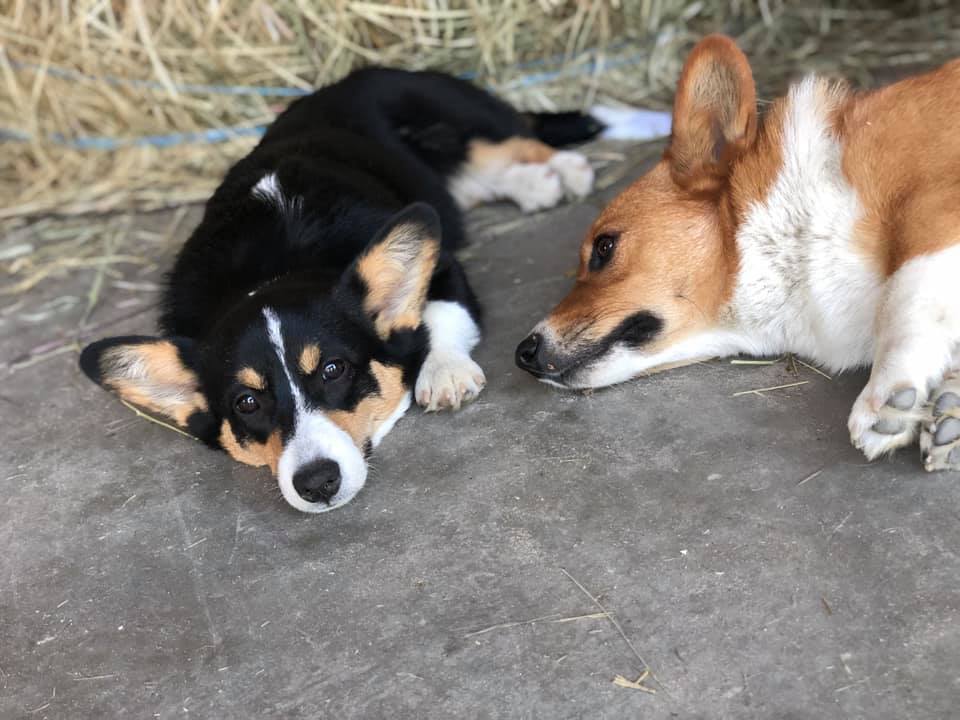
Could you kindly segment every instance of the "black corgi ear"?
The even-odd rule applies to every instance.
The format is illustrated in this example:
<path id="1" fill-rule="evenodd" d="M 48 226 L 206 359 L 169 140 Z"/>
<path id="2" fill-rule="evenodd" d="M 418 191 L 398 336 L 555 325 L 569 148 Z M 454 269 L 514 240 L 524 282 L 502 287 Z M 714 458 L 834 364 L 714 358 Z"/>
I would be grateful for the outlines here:
<path id="1" fill-rule="evenodd" d="M 171 419 L 183 428 L 198 429 L 209 416 L 207 400 L 201 391 L 193 360 L 195 349 L 193 341 L 181 338 L 158 338 L 138 336 L 105 338 L 87 346 L 81 353 L 80 365 L 85 374 L 102 387 L 114 392 L 126 401 Z"/>
<path id="2" fill-rule="evenodd" d="M 441 232 L 439 217 L 429 205 L 417 203 L 407 207 L 388 221 L 354 265 L 352 271 L 362 284 L 364 294 L 363 307 L 373 321 L 378 335 L 385 340 L 395 330 L 414 329 L 419 326 L 431 279 L 439 257 Z"/>

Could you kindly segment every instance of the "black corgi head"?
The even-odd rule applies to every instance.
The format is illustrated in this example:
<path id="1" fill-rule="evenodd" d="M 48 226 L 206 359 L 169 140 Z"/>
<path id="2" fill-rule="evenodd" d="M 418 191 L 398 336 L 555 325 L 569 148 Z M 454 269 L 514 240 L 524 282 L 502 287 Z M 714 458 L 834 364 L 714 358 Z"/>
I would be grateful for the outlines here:
<path id="1" fill-rule="evenodd" d="M 336 282 L 325 291 L 322 279 L 308 273 L 287 275 L 257 289 L 225 312 L 213 329 L 201 340 L 181 337 L 112 337 L 85 347 L 79 364 L 91 379 L 130 402 L 165 417 L 212 446 L 222 448 L 241 463 L 269 467 L 278 480 L 284 499 L 304 512 L 322 512 L 347 503 L 364 485 L 367 473 L 366 457 L 405 412 L 429 341 L 421 318 L 440 247 L 440 221 L 431 207 L 417 203 L 393 217 Z"/>

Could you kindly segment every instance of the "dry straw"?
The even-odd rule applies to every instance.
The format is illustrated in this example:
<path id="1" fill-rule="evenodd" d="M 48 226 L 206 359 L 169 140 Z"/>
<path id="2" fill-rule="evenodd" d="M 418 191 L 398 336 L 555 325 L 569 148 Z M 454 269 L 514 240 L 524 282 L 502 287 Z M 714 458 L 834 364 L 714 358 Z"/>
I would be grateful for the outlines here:
<path id="1" fill-rule="evenodd" d="M 473 77 L 525 108 L 583 107 L 596 101 L 666 107 L 685 50 L 702 33 L 721 30 L 735 35 L 754 59 L 762 91 L 775 91 L 800 68 L 842 72 L 860 82 L 871 83 L 878 68 L 932 64 L 960 53 L 960 21 L 949 0 L 892 3 L 717 0 L 398 0 L 386 2 L 327 0 L 0 0 L 0 231 L 46 216 L 157 208 L 202 200 L 208 195 L 227 166 L 254 145 L 253 129 L 267 123 L 294 93 L 330 82 L 357 67 L 375 63 L 412 68 L 439 68 Z M 229 128 L 225 142 L 208 142 L 210 129 Z"/>

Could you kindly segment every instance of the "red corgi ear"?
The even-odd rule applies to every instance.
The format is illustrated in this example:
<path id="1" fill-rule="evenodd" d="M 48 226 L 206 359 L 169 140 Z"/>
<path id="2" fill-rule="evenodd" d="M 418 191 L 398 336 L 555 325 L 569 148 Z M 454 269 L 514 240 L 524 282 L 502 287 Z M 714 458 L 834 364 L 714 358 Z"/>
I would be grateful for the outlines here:
<path id="1" fill-rule="evenodd" d="M 690 53 L 682 71 L 674 103 L 672 138 L 666 153 L 674 180 L 683 187 L 704 190 L 714 189 L 727 175 L 731 162 L 754 142 L 756 134 L 757 118 L 755 85 L 748 60 L 732 39 L 721 35 L 711 35 L 700 41 Z"/>
<path id="2" fill-rule="evenodd" d="M 80 358 L 81 369 L 95 382 L 114 392 L 126 401 L 171 419 L 180 427 L 187 428 L 198 424 L 196 420 L 207 416 L 208 406 L 205 396 L 201 392 L 198 379 L 188 360 L 193 351 L 193 344 L 189 340 L 133 336 L 103 339 L 84 348 Z"/>
<path id="3" fill-rule="evenodd" d="M 372 319 L 379 337 L 387 339 L 394 330 L 413 329 L 419 326 L 431 279 L 438 260 L 440 248 L 440 221 L 435 211 L 427 204 L 417 203 L 403 210 L 388 221 L 355 264 L 354 271 L 363 284 L 365 293 L 363 304 L 365 310 Z"/>

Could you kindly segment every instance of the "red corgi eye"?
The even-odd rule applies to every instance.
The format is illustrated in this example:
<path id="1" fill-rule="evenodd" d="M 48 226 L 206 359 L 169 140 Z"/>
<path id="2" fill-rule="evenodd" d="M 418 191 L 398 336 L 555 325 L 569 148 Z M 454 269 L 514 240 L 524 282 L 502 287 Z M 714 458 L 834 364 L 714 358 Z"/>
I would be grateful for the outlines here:
<path id="1" fill-rule="evenodd" d="M 591 271 L 597 271 L 603 268 L 610 260 L 614 254 L 619 235 L 615 233 L 601 233 L 594 238 L 592 251 L 588 266 Z"/>
<path id="2" fill-rule="evenodd" d="M 251 394 L 242 394 L 235 401 L 235 409 L 242 414 L 249 414 L 254 412 L 260 408 L 258 401 Z"/>
<path id="3" fill-rule="evenodd" d="M 595 251 L 598 257 L 605 260 L 613 250 L 616 242 L 616 236 L 609 234 L 605 234 L 598 237 L 595 242 Z"/>
<path id="4" fill-rule="evenodd" d="M 322 370 L 322 377 L 324 381 L 331 381 L 341 377 L 346 367 L 344 361 L 337 359 L 325 361 Z"/>

